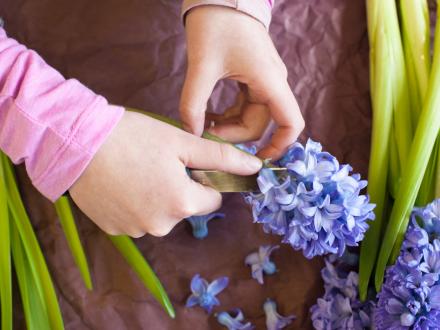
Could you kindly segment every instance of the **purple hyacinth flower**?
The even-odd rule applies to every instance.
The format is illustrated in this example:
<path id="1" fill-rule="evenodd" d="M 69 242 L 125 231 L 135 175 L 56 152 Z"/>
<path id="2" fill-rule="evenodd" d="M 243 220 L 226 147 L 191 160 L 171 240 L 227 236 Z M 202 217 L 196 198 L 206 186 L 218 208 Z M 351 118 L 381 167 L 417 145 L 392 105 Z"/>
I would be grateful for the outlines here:
<path id="1" fill-rule="evenodd" d="M 361 179 L 359 174 L 350 174 L 352 168 L 347 165 L 340 165 L 336 158 L 323 150 L 320 144 L 309 139 L 305 146 L 295 143 L 275 165 L 287 168 L 287 177 L 277 177 L 271 168 L 263 168 L 259 173 L 257 180 L 260 192 L 246 195 L 245 200 L 251 205 L 254 222 L 261 223 L 265 232 L 283 236 L 282 242 L 290 244 L 295 250 L 302 250 L 304 255 L 309 258 L 330 253 L 336 253 L 340 256 L 344 253 L 346 246 L 356 246 L 363 239 L 368 226 L 367 221 L 374 219 L 374 205 L 369 202 L 369 197 L 360 193 L 366 187 L 367 182 Z"/>
<path id="2" fill-rule="evenodd" d="M 263 306 L 265 314 L 266 314 L 266 326 L 267 330 L 279 330 L 284 328 L 292 322 L 296 317 L 297 316 L 291 315 L 286 317 L 282 316 L 277 312 L 277 308 L 276 304 L 273 300 L 267 299 Z"/>
<path id="3" fill-rule="evenodd" d="M 252 277 L 257 280 L 259 284 L 264 284 L 263 274 L 270 275 L 274 274 L 276 271 L 276 266 L 270 259 L 271 254 L 274 250 L 280 248 L 278 246 L 265 245 L 267 246 L 260 246 L 257 252 L 254 252 L 248 255 L 245 259 L 245 264 L 251 267 Z"/>
<path id="4" fill-rule="evenodd" d="M 204 309 L 210 314 L 214 306 L 220 305 L 220 303 L 216 296 L 218 294 L 226 288 L 228 284 L 228 277 L 222 277 L 215 280 L 209 284 L 205 279 L 201 278 L 199 274 L 196 274 L 193 278 L 191 282 L 191 288 L 192 294 L 188 298 L 186 302 L 186 307 L 192 307 L 198 305 Z"/>
<path id="5" fill-rule="evenodd" d="M 185 219 L 191 224 L 192 228 L 192 232 L 194 237 L 200 239 L 201 239 L 205 238 L 208 234 L 208 227 L 207 225 L 210 220 L 217 218 L 223 218 L 226 216 L 222 213 L 210 213 L 210 214 L 199 216 L 192 216 Z"/>
<path id="6" fill-rule="evenodd" d="M 440 198 L 424 208 L 415 208 L 412 215 L 412 219 L 407 230 L 398 261 L 387 269 L 383 286 L 378 295 L 377 307 L 374 313 L 374 322 L 377 330 L 392 329 L 413 329 L 417 330 L 428 329 L 438 329 L 440 322 L 440 214 Z"/>
<path id="7" fill-rule="evenodd" d="M 222 312 L 217 315 L 217 321 L 221 324 L 225 326 L 229 330 L 250 330 L 254 329 L 254 327 L 250 322 L 244 323 L 243 324 L 244 318 L 243 314 L 240 309 L 236 309 L 232 311 L 233 316 L 227 312 Z"/>
<path id="8" fill-rule="evenodd" d="M 321 273 L 324 283 L 325 292 L 323 297 L 319 298 L 316 304 L 311 308 L 312 318 L 314 328 L 319 330 L 336 329 L 357 329 L 361 330 L 370 327 L 371 323 L 370 318 L 371 311 L 373 306 L 372 302 L 361 303 L 358 297 L 358 273 L 345 270 L 346 266 L 343 262 L 333 257 L 326 260 L 326 266 L 322 269 Z"/>

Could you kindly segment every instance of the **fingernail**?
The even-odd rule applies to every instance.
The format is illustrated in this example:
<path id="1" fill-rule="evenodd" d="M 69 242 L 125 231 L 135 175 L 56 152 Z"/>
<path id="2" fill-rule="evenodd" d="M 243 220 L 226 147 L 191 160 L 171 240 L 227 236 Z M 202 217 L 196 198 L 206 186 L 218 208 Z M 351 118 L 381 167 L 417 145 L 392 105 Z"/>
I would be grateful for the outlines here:
<path id="1" fill-rule="evenodd" d="M 246 156 L 250 159 L 249 160 L 247 163 L 251 170 L 256 172 L 260 170 L 262 166 L 262 162 L 261 159 L 257 158 L 258 157 Z"/>

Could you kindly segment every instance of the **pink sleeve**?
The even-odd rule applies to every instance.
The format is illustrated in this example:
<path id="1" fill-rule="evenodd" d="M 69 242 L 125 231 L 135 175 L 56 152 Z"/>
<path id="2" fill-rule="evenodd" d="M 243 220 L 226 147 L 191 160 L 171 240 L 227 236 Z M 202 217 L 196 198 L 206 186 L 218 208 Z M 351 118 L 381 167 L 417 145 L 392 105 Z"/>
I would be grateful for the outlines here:
<path id="1" fill-rule="evenodd" d="M 109 105 L 105 98 L 94 93 L 75 79 L 65 80 L 62 75 L 48 65 L 35 53 L 7 36 L 4 30 L 0 27 L 0 148 L 16 163 L 25 163 L 27 172 L 36 188 L 44 195 L 53 201 L 69 189 L 84 170 L 111 131 L 119 121 L 124 111 L 122 107 Z"/>
<path id="2" fill-rule="evenodd" d="M 271 11 L 273 6 L 274 0 L 184 0 L 182 7 L 182 17 L 184 18 L 185 14 L 191 9 L 197 6 L 206 5 L 217 5 L 231 7 L 243 12 L 257 19 L 268 29 L 271 19 Z"/>

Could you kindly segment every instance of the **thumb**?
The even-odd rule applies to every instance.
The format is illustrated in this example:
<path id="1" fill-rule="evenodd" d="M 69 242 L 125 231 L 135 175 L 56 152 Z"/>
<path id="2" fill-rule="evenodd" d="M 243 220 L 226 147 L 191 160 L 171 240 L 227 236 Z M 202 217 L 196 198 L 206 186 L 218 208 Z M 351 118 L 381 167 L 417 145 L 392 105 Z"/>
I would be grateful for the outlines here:
<path id="1" fill-rule="evenodd" d="M 188 68 L 182 92 L 179 109 L 182 123 L 183 123 L 183 128 L 188 132 L 201 137 L 204 128 L 205 114 L 207 103 L 219 77 L 215 73 L 205 67 L 200 65 L 196 68 L 190 67 Z"/>
<path id="2" fill-rule="evenodd" d="M 216 170 L 239 175 L 250 175 L 254 174 L 260 170 L 262 166 L 262 160 L 241 150 L 227 143 L 221 143 L 192 136 L 190 136 L 191 141 L 187 141 L 184 148 L 180 149 L 184 152 L 182 159 L 185 166 L 196 169 L 211 170 Z"/>

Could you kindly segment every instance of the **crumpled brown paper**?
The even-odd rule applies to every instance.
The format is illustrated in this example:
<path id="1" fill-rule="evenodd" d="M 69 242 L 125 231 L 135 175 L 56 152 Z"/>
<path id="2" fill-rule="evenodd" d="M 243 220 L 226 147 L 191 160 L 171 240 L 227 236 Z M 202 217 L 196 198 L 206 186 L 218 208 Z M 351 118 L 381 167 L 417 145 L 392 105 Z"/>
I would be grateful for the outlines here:
<path id="1" fill-rule="evenodd" d="M 230 276 L 230 285 L 219 297 L 222 303 L 217 311 L 240 307 L 248 319 L 260 329 L 265 329 L 262 305 L 267 296 L 276 300 L 281 314 L 297 314 L 297 319 L 288 329 L 311 329 L 309 309 L 323 290 L 319 272 L 323 262 L 319 258 L 309 261 L 286 245 L 274 252 L 273 258 L 279 269 L 278 274 L 266 278 L 263 287 L 250 277 L 250 269 L 243 265 L 244 257 L 262 244 L 279 242 L 277 237 L 264 234 L 260 226 L 252 223 L 250 211 L 239 195 L 227 195 L 224 199 L 225 219 L 210 222 L 208 239 L 200 241 L 192 237 L 189 224 L 181 223 L 165 238 L 143 237 L 136 242 L 161 279 L 176 309 L 177 317 L 172 321 L 152 298 L 105 236 L 77 209 L 76 217 L 90 265 L 95 289 L 89 293 L 84 287 L 70 254 L 52 205 L 34 190 L 21 167 L 19 177 L 23 196 L 36 229 L 57 289 L 65 323 L 67 329 L 192 329 L 221 329 L 213 316 L 207 316 L 201 308 L 184 309 L 184 303 L 189 293 L 189 281 L 196 272 L 210 280 L 223 275 Z M 185 73 L 185 50 L 184 31 L 179 17 L 180 1 L 172 0 L 80 0 L 70 1 L 48 0 L 1 0 L 0 15 L 4 17 L 8 34 L 38 52 L 53 66 L 66 76 L 78 79 L 113 102 L 177 117 L 178 100 Z M 368 78 L 368 49 L 364 0 L 277 0 L 270 31 L 276 45 L 289 70 L 289 81 L 297 97 L 306 121 L 306 128 L 300 139 L 311 137 L 320 142 L 342 162 L 349 163 L 365 177 L 367 168 L 371 119 Z M 233 101 L 234 86 L 220 82 L 210 102 L 210 110 L 220 111 Z M 17 295 L 15 310 L 16 328 L 24 328 L 23 316 Z"/>

